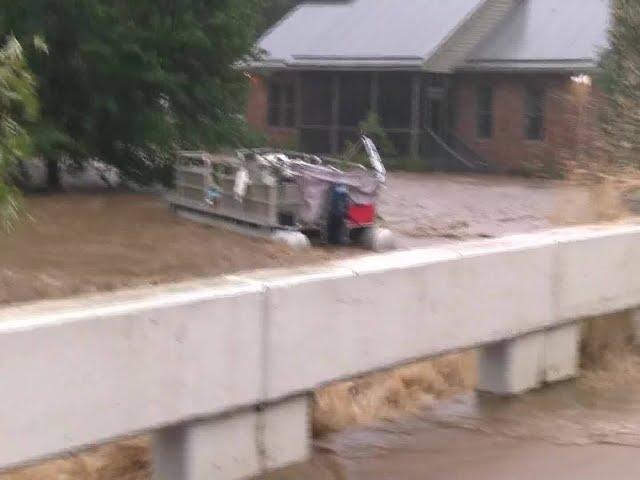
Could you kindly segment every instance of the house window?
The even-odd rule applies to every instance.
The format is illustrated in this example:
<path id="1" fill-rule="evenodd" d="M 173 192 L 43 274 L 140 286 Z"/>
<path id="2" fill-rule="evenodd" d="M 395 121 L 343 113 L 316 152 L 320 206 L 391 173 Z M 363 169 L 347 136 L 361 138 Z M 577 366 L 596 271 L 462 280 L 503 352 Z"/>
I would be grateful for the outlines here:
<path id="1" fill-rule="evenodd" d="M 488 139 L 492 137 L 493 131 L 493 88 L 490 86 L 483 86 L 478 88 L 477 92 L 476 119 L 476 134 L 479 139 Z"/>
<path id="2" fill-rule="evenodd" d="M 527 88 L 525 94 L 525 137 L 529 140 L 543 140 L 545 135 L 544 116 L 544 107 L 545 95 L 544 90 L 537 88 Z"/>
<path id="3" fill-rule="evenodd" d="M 295 103 L 295 89 L 293 83 L 289 82 L 274 82 L 269 82 L 268 95 L 268 125 L 274 127 L 291 127 L 295 126 L 296 107 Z"/>

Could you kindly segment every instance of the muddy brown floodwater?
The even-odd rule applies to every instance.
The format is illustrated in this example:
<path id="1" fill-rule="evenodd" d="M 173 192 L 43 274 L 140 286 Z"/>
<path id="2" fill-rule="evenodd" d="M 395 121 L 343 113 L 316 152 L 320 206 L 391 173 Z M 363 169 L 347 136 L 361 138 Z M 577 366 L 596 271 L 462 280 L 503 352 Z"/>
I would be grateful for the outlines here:
<path id="1" fill-rule="evenodd" d="M 57 195 L 33 196 L 25 200 L 30 218 L 22 222 L 12 235 L 0 234 L 0 304 L 58 297 L 153 284 L 262 268 L 290 266 L 320 262 L 337 257 L 361 254 L 357 249 L 314 249 L 303 252 L 296 252 L 272 243 L 198 225 L 175 217 L 158 196 L 120 193 L 69 193 Z M 400 247 L 428 245 L 459 240 L 496 237 L 511 233 L 527 232 L 553 226 L 609 220 L 624 215 L 619 187 L 588 187 L 574 183 L 489 176 L 393 173 L 389 175 L 388 186 L 382 194 L 380 214 L 384 223 L 396 232 Z"/>
<path id="2" fill-rule="evenodd" d="M 630 178 L 592 185 L 571 182 L 486 175 L 467 175 L 394 173 L 389 176 L 387 189 L 382 197 L 380 211 L 385 223 L 399 236 L 401 245 L 411 247 L 466 239 L 491 238 L 516 233 L 524 233 L 557 226 L 583 224 L 617 219 L 628 213 L 623 201 L 624 192 L 635 182 Z"/>
<path id="3" fill-rule="evenodd" d="M 0 232 L 0 304 L 27 301 L 156 284 L 262 268 L 283 267 L 322 262 L 349 253 L 327 249 L 313 249 L 306 251 L 294 251 L 278 244 L 200 225 L 175 217 L 159 197 L 151 195 L 117 193 L 111 194 L 74 193 L 30 197 L 26 199 L 26 211 L 31 216 L 18 225 L 16 231 L 8 235 Z"/>

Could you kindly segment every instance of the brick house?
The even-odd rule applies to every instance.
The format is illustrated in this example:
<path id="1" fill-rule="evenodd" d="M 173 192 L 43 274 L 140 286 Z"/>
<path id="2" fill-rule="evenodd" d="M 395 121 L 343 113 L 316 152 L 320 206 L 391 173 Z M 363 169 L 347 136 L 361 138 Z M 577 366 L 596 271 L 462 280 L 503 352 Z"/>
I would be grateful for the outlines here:
<path id="1" fill-rule="evenodd" d="M 265 132 L 274 144 L 298 142 L 304 150 L 335 154 L 358 135 L 358 125 L 371 111 L 378 114 L 384 128 L 400 154 L 423 159 L 438 168 L 478 167 L 483 163 L 498 171 L 520 170 L 525 165 L 557 164 L 583 146 L 584 105 L 594 96 L 590 75 L 597 67 L 600 50 L 606 47 L 610 13 L 609 0 L 354 0 L 329 3 L 306 3 L 294 9 L 259 40 L 262 58 L 247 65 L 251 86 L 246 115 L 251 125 Z"/>

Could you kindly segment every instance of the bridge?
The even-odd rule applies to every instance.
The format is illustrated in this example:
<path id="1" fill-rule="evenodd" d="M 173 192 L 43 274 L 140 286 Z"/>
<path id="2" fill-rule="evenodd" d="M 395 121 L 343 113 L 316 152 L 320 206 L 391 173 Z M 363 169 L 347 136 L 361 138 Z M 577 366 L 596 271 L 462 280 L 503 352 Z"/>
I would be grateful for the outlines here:
<path id="1" fill-rule="evenodd" d="M 306 268 L 258 272 L 125 292 L 4 308 L 0 314 L 0 471 L 138 433 L 154 434 L 154 469 L 157 480 L 236 480 L 305 460 L 310 454 L 309 410 L 311 392 L 324 385 L 453 351 L 480 348 L 478 389 L 501 395 L 513 395 L 578 375 L 580 322 L 584 319 L 640 307 L 640 225 L 582 227 L 346 260 Z"/>

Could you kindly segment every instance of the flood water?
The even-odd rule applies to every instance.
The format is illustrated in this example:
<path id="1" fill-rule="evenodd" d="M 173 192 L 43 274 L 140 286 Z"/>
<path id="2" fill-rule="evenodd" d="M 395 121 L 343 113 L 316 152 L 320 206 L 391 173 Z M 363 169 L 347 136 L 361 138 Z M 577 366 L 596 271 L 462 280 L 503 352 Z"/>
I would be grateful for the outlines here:
<path id="1" fill-rule="evenodd" d="M 461 479 L 522 480 L 546 478 L 561 480 L 637 479 L 640 475 L 640 385 L 634 375 L 612 381 L 603 381 L 603 377 L 590 377 L 548 388 L 521 397 L 506 399 L 470 394 L 439 403 L 417 416 L 368 428 L 358 428 L 317 441 L 313 460 L 305 465 L 274 474 L 266 478 L 282 480 L 306 479 L 313 480 L 450 480 Z"/>

